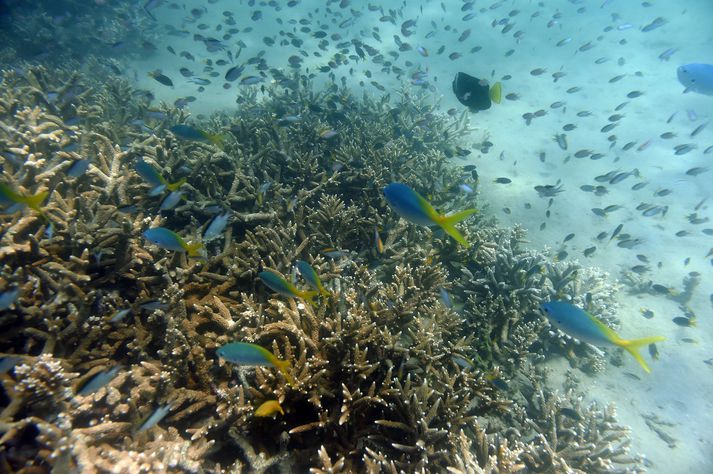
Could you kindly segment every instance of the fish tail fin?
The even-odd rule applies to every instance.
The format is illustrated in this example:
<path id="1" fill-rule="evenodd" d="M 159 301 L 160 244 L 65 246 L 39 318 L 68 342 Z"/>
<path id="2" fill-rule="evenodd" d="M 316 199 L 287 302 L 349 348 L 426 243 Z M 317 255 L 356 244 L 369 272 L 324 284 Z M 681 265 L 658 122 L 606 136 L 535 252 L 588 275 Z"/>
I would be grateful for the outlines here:
<path id="1" fill-rule="evenodd" d="M 455 226 L 455 224 L 465 219 L 478 211 L 475 209 L 467 209 L 451 215 L 442 217 L 439 221 L 440 227 L 449 235 L 462 245 L 468 249 L 469 244 Z"/>
<path id="2" fill-rule="evenodd" d="M 27 206 L 41 213 L 42 213 L 40 206 L 45 200 L 49 194 L 49 191 L 42 191 L 34 195 L 23 198 L 24 201 Z"/>
<path id="3" fill-rule="evenodd" d="M 489 96 L 491 100 L 497 104 L 501 103 L 502 90 L 502 86 L 500 82 L 496 82 L 491 88 L 489 92 Z"/>
<path id="4" fill-rule="evenodd" d="M 286 360 L 275 360 L 274 363 L 278 369 L 283 375 L 291 387 L 295 387 L 296 385 L 295 379 L 290 375 L 288 371 L 291 367 L 291 363 Z"/>
<path id="5" fill-rule="evenodd" d="M 183 178 L 182 178 L 176 182 L 172 183 L 167 183 L 165 187 L 171 191 L 175 191 L 188 181 L 186 177 L 185 177 Z"/>
<path id="6" fill-rule="evenodd" d="M 619 347 L 621 347 L 632 355 L 647 373 L 649 373 L 650 369 L 638 350 L 640 347 L 665 340 L 665 338 L 661 336 L 653 336 L 639 339 L 627 340 L 622 339 L 615 342 Z"/>
<path id="7" fill-rule="evenodd" d="M 203 257 L 201 252 L 203 248 L 203 243 L 200 241 L 196 241 L 194 242 L 190 242 L 185 244 L 185 249 L 189 257 Z"/>
<path id="8" fill-rule="evenodd" d="M 224 147 L 224 143 L 226 136 L 223 134 L 215 133 L 217 134 L 207 133 L 206 132 L 206 137 L 209 141 L 217 146 L 222 149 Z"/>
<path id="9" fill-rule="evenodd" d="M 309 290 L 305 291 L 298 292 L 298 296 L 306 301 L 316 308 L 318 304 L 313 300 L 321 293 L 317 290 Z"/>

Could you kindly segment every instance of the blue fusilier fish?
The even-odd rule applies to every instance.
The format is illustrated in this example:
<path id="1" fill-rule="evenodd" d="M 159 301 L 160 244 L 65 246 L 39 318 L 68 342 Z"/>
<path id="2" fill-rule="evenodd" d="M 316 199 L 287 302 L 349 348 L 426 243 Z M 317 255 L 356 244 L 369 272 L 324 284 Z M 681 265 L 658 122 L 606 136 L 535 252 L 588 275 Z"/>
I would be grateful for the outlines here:
<path id="1" fill-rule="evenodd" d="M 135 165 L 135 169 L 140 176 L 149 184 L 153 187 L 149 193 L 149 196 L 156 196 L 162 193 L 166 188 L 173 192 L 177 191 L 186 181 L 185 177 L 174 183 L 169 183 L 153 166 L 141 159 L 138 159 Z"/>
<path id="2" fill-rule="evenodd" d="M 149 429 L 156 425 L 169 413 L 172 408 L 172 404 L 168 404 L 157 408 L 152 413 L 147 419 L 140 424 L 136 432 L 140 433 Z"/>
<path id="3" fill-rule="evenodd" d="M 83 387 L 78 393 L 79 395 L 84 396 L 90 395 L 109 383 L 115 376 L 118 372 L 121 366 L 117 365 L 109 369 L 102 371 L 98 373 L 87 383 Z"/>
<path id="4" fill-rule="evenodd" d="M 637 349 L 642 346 L 665 340 L 663 336 L 654 336 L 638 339 L 629 340 L 623 339 L 601 321 L 586 311 L 565 301 L 550 301 L 541 305 L 540 309 L 544 312 L 550 323 L 565 333 L 582 341 L 596 346 L 621 347 L 631 354 L 648 374 L 650 369 Z"/>
<path id="5" fill-rule="evenodd" d="M 210 142 L 220 147 L 223 145 L 224 136 L 220 134 L 215 134 L 209 133 L 186 124 L 178 124 L 169 128 L 173 134 L 180 138 L 185 140 L 206 142 Z"/>
<path id="6" fill-rule="evenodd" d="M 300 291 L 291 283 L 286 280 L 282 275 L 274 271 L 266 270 L 258 274 L 263 283 L 272 290 L 284 296 L 293 297 L 297 297 L 307 301 L 312 305 L 316 307 L 318 305 L 314 302 L 314 298 L 318 295 L 318 291 Z"/>
<path id="7" fill-rule="evenodd" d="M 221 346 L 216 352 L 218 357 L 232 363 L 245 366 L 269 366 L 276 367 L 284 376 L 290 385 L 294 386 L 295 382 L 293 378 L 287 371 L 291 365 L 289 361 L 281 360 L 277 358 L 274 354 L 267 349 L 255 344 L 240 342 L 233 342 Z"/>
<path id="8" fill-rule="evenodd" d="M 384 189 L 384 194 L 387 201 L 391 208 L 398 214 L 405 219 L 415 224 L 427 226 L 438 225 L 449 235 L 466 248 L 470 245 L 455 227 L 456 223 L 464 219 L 478 211 L 475 209 L 469 209 L 447 216 L 438 214 L 428 201 L 415 191 L 408 186 L 402 183 L 394 183 L 387 185 Z"/>
<path id="9" fill-rule="evenodd" d="M 204 241 L 207 242 L 216 238 L 220 236 L 225 229 L 227 225 L 230 218 L 230 212 L 224 212 L 224 213 L 217 215 L 211 220 L 204 233 L 203 238 Z"/>
<path id="10" fill-rule="evenodd" d="M 322 296 L 328 296 L 332 293 L 325 289 L 318 275 L 312 266 L 307 263 L 308 262 L 301 260 L 296 261 L 296 266 L 300 273 L 302 277 L 306 280 L 309 285 L 319 291 Z"/>
<path id="11" fill-rule="evenodd" d="M 203 247 L 203 243 L 199 241 L 193 242 L 187 242 L 177 234 L 170 230 L 162 227 L 155 227 L 144 231 L 143 236 L 152 243 L 164 249 L 180 252 L 187 252 L 189 257 L 202 257 L 200 252 Z"/>
<path id="12" fill-rule="evenodd" d="M 679 66 L 677 70 L 678 79 L 685 88 L 684 93 L 691 91 L 707 95 L 713 95 L 713 65 L 698 63 L 692 63 L 685 65 Z"/>

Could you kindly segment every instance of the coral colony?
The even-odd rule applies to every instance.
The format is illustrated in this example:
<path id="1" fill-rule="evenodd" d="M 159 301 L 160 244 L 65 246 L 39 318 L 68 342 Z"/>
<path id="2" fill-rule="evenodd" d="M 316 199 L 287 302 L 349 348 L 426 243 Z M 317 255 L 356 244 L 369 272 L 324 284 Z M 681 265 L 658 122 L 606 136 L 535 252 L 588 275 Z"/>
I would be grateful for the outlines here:
<path id="1" fill-rule="evenodd" d="M 158 118 L 143 117 L 153 131 L 138 130 L 116 104 L 146 114 L 140 98 L 119 78 L 97 83 L 79 75 L 33 68 L 5 72 L 0 91 L 0 144 L 5 212 L 0 222 L 3 295 L 0 464 L 4 472 L 20 472 L 25 466 L 83 472 L 456 472 L 638 472 L 642 459 L 628 454 L 629 431 L 616 423 L 614 408 L 582 403 L 575 377 L 561 396 L 537 363 L 557 352 L 585 371 L 596 373 L 606 366 L 605 354 L 552 330 L 537 308 L 550 299 L 568 299 L 615 327 L 612 287 L 600 273 L 520 248 L 524 231 L 499 227 L 478 212 L 455 224 L 469 248 L 442 231 L 402 219 L 386 202 L 384 188 L 395 182 L 404 183 L 444 215 L 478 206 L 477 193 L 463 193 L 458 184 L 477 190 L 477 175 L 448 160 L 468 126 L 467 118 L 436 113 L 424 95 L 404 92 L 391 100 L 359 98 L 334 85 L 317 93 L 306 79 L 296 75 L 287 87 L 269 86 L 263 99 L 245 91 L 239 110 L 190 125 L 215 141 L 185 138 L 169 130 L 187 119 L 185 113 L 167 105 Z M 274 119 L 291 104 L 301 104 L 300 119 L 285 125 Z M 181 194 L 168 209 L 161 205 L 173 192 Z"/>

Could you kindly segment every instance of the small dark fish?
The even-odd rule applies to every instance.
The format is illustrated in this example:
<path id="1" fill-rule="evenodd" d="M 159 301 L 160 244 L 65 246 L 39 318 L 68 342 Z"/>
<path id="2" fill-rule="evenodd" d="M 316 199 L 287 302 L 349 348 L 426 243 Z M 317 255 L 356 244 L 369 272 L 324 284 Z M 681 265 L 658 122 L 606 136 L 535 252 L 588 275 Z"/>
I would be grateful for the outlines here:
<path id="1" fill-rule="evenodd" d="M 612 234 L 609 240 L 611 241 L 613 239 L 619 234 L 623 227 L 623 224 L 619 224 L 615 229 Z"/>
<path id="2" fill-rule="evenodd" d="M 557 142 L 558 146 L 563 150 L 567 150 L 568 148 L 567 140 L 566 138 L 566 134 L 555 134 L 553 138 L 553 140 Z"/>
<path id="3" fill-rule="evenodd" d="M 696 144 L 682 144 L 675 147 L 674 146 L 675 154 L 675 155 L 679 155 L 677 156 L 683 155 L 688 153 L 696 148 Z"/>
<path id="4" fill-rule="evenodd" d="M 630 268 L 631 271 L 638 274 L 642 274 L 647 272 L 651 270 L 650 269 L 649 267 L 645 265 L 637 265 Z"/>
<path id="5" fill-rule="evenodd" d="M 686 317 L 682 317 L 680 316 L 672 319 L 673 322 L 679 326 L 686 327 L 695 327 L 696 325 L 696 321 L 695 317 L 690 318 Z"/>
<path id="6" fill-rule="evenodd" d="M 504 177 L 500 177 L 500 178 L 495 179 L 494 182 L 500 184 L 508 184 L 512 182 L 512 180 L 508 178 Z"/>
<path id="7" fill-rule="evenodd" d="M 72 164 L 67 170 L 66 175 L 72 178 L 76 178 L 83 175 L 87 170 L 91 162 L 87 159 L 80 159 L 73 162 Z"/>
<path id="8" fill-rule="evenodd" d="M 633 98 L 637 98 L 643 95 L 644 93 L 640 91 L 632 91 L 627 94 L 627 97 L 633 99 Z"/>
<path id="9" fill-rule="evenodd" d="M 686 174 L 692 176 L 696 176 L 705 172 L 709 169 L 705 167 L 694 167 L 686 171 Z"/>
<path id="10" fill-rule="evenodd" d="M 232 82 L 238 79 L 242 73 L 244 69 L 244 65 L 239 65 L 241 66 L 235 66 L 231 68 L 226 72 L 224 77 L 226 81 L 231 82 Z"/>
<path id="11" fill-rule="evenodd" d="M 91 394 L 95 392 L 107 384 L 113 379 L 121 367 L 117 365 L 107 370 L 102 371 L 97 374 L 87 383 L 86 383 L 78 393 L 78 394 L 82 396 L 86 396 Z"/>
<path id="12" fill-rule="evenodd" d="M 596 215 L 602 217 L 606 217 L 607 215 L 606 211 L 604 209 L 598 208 L 592 208 L 591 211 Z"/>
<path id="13" fill-rule="evenodd" d="M 652 310 L 644 308 L 641 308 L 640 311 L 643 317 L 647 319 L 651 319 L 654 317 L 654 313 Z"/>
<path id="14" fill-rule="evenodd" d="M 574 233 L 570 233 L 563 239 L 563 243 L 568 241 L 575 237 L 575 235 Z"/>
<path id="15" fill-rule="evenodd" d="M 637 375 L 633 373 L 629 372 L 623 372 L 624 375 L 631 379 L 636 380 L 641 380 L 641 378 Z"/>
<path id="16" fill-rule="evenodd" d="M 144 422 L 140 424 L 137 430 L 137 434 L 147 430 L 151 428 L 160 422 L 168 413 L 172 408 L 172 403 L 164 406 L 157 408 Z"/>
<path id="17" fill-rule="evenodd" d="M 558 413 L 576 421 L 582 421 L 582 417 L 581 416 L 578 412 L 571 408 L 567 407 L 563 407 L 559 409 Z"/>
<path id="18" fill-rule="evenodd" d="M 655 19 L 650 23 L 642 27 L 641 31 L 644 32 L 649 32 L 662 26 L 668 23 L 668 22 L 669 21 L 662 17 L 658 17 Z"/>
<path id="19" fill-rule="evenodd" d="M 149 76 L 153 78 L 158 82 L 164 85 L 171 87 L 173 87 L 173 81 L 168 77 L 164 75 L 159 71 L 158 70 L 149 73 Z"/>
<path id="20" fill-rule="evenodd" d="M 588 257 L 592 255 L 596 250 L 596 246 L 593 246 L 586 249 L 585 249 L 583 253 L 585 257 Z"/>
<path id="21" fill-rule="evenodd" d="M 19 288 L 13 288 L 0 293 L 0 310 L 4 310 L 9 308 L 13 304 L 14 304 L 18 297 L 20 293 Z"/>

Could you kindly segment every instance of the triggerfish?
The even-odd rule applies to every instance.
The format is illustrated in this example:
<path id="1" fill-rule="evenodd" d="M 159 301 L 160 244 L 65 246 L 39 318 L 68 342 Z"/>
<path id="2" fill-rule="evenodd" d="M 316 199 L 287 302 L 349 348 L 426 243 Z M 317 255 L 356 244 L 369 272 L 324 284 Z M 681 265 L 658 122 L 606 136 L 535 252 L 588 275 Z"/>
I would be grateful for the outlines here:
<path id="1" fill-rule="evenodd" d="M 685 88 L 684 92 L 690 91 L 708 95 L 713 95 L 713 65 L 697 63 L 690 64 L 679 66 L 677 70 L 677 75 L 680 82 Z"/>
<path id="2" fill-rule="evenodd" d="M 623 339 L 601 321 L 586 311 L 565 301 L 550 301 L 541 305 L 541 309 L 553 325 L 567 334 L 580 340 L 596 346 L 621 347 L 631 354 L 648 374 L 650 369 L 638 351 L 639 347 L 666 340 L 661 336 L 654 336 L 638 339 L 629 340 Z"/>
<path id="3" fill-rule="evenodd" d="M 233 342 L 224 345 L 217 349 L 216 354 L 222 359 L 235 364 L 247 366 L 269 366 L 276 367 L 284 376 L 290 385 L 294 386 L 295 382 L 293 378 L 287 371 L 291 365 L 289 361 L 280 360 L 268 350 L 258 345 L 249 343 L 239 342 Z"/>
<path id="4" fill-rule="evenodd" d="M 26 205 L 41 214 L 43 214 L 40 206 L 50 193 L 47 191 L 42 191 L 34 195 L 28 196 L 21 195 L 4 183 L 0 183 L 0 206 L 6 208 L 2 211 L 8 213 L 13 213 L 19 210 Z"/>
<path id="5" fill-rule="evenodd" d="M 490 88 L 488 81 L 484 79 L 479 79 L 462 72 L 458 72 L 453 80 L 452 87 L 454 93 L 459 102 L 469 107 L 471 111 L 475 111 L 486 110 L 490 108 L 493 102 L 499 104 L 501 100 L 502 88 L 501 83 L 497 82 Z"/>
<path id="6" fill-rule="evenodd" d="M 173 126 L 169 129 L 174 135 L 182 139 L 186 140 L 206 142 L 211 142 L 219 147 L 223 147 L 224 136 L 220 134 L 215 134 L 209 133 L 186 124 L 178 124 Z"/>
<path id="7" fill-rule="evenodd" d="M 279 294 L 289 297 L 297 297 L 305 300 L 315 307 L 317 306 L 313 299 L 320 293 L 317 291 L 299 291 L 296 287 L 277 272 L 271 270 L 267 270 L 259 273 L 258 275 L 264 284 L 272 290 Z"/>
<path id="8" fill-rule="evenodd" d="M 438 225 L 449 235 L 466 248 L 470 245 L 455 227 L 456 223 L 464 219 L 478 211 L 475 209 L 467 209 L 448 216 L 438 214 L 428 201 L 415 191 L 408 186 L 402 183 L 394 183 L 387 185 L 384 189 L 384 194 L 387 201 L 391 208 L 398 214 L 405 219 L 415 224 L 427 226 Z"/>
<path id="9" fill-rule="evenodd" d="M 199 241 L 191 242 L 186 242 L 184 239 L 174 232 L 168 229 L 161 227 L 155 227 L 144 231 L 143 236 L 152 243 L 164 249 L 180 252 L 187 252 L 189 257 L 202 257 L 200 252 L 203 247 L 203 243 Z"/>
<path id="10" fill-rule="evenodd" d="M 306 280 L 309 285 L 319 291 L 322 296 L 328 296 L 332 293 L 325 289 L 318 275 L 312 266 L 308 262 L 301 260 L 296 261 L 296 266 L 300 273 L 302 277 Z"/>

